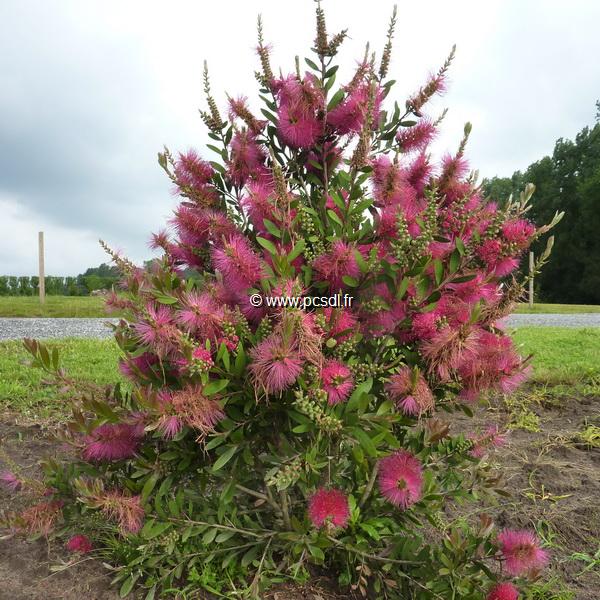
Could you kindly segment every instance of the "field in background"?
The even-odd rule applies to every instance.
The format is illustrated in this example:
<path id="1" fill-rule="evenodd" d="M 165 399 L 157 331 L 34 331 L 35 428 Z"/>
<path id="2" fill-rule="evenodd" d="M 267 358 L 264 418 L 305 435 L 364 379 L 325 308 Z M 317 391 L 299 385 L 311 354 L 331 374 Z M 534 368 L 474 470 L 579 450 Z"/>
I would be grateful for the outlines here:
<path id="1" fill-rule="evenodd" d="M 45 305 L 40 305 L 38 298 L 29 296 L 0 296 L 0 317 L 103 317 L 108 316 L 104 309 L 104 301 L 103 297 L 85 296 L 47 296 Z M 547 313 L 562 314 L 585 313 L 600 313 L 600 305 L 534 304 L 533 309 L 529 309 L 528 304 L 520 304 L 515 312 L 522 313 Z M 110 316 L 118 316 L 117 312 Z"/>
<path id="2" fill-rule="evenodd" d="M 588 329 L 524 327 L 517 330 L 514 337 L 522 355 L 534 354 L 532 383 L 556 386 L 569 386 L 576 390 L 581 386 L 600 385 L 600 328 Z M 44 420 L 51 417 L 62 417 L 66 415 L 65 404 L 55 388 L 42 385 L 43 375 L 40 370 L 27 368 L 23 363 L 29 358 L 20 341 L 0 341 L 0 409 L 18 413 L 28 420 Z M 85 381 L 93 381 L 100 384 L 108 384 L 123 380 L 116 366 L 120 351 L 113 339 L 65 339 L 47 342 L 50 347 L 59 347 L 62 365 L 70 376 Z"/>
<path id="3" fill-rule="evenodd" d="M 600 305 L 587 305 L 565 304 L 555 304 L 535 303 L 532 308 L 529 308 L 528 304 L 524 303 L 519 304 L 515 312 L 519 313 L 532 314 L 542 313 L 561 314 L 595 313 L 600 313 Z"/>
<path id="4" fill-rule="evenodd" d="M 18 297 L 8 296 L 0 296 L 0 317 L 67 317 L 71 318 L 78 317 L 103 317 L 107 316 L 104 306 L 104 298 L 92 296 L 46 296 L 45 305 L 40 304 L 39 297 L 23 296 Z"/>

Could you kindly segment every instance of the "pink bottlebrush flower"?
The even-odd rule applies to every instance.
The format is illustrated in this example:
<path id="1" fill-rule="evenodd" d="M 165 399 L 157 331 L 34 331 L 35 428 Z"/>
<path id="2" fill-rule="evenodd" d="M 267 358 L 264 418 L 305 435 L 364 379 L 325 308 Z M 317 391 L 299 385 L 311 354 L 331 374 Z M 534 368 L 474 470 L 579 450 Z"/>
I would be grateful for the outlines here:
<path id="1" fill-rule="evenodd" d="M 152 368 L 159 360 L 157 356 L 151 353 L 144 353 L 139 356 L 133 357 L 129 357 L 119 363 L 120 371 L 127 377 L 135 381 L 141 377 L 149 377 L 152 373 Z"/>
<path id="2" fill-rule="evenodd" d="M 494 271 L 494 275 L 497 277 L 503 277 L 507 275 L 516 269 L 519 265 L 520 260 L 515 257 L 505 257 L 496 264 Z"/>
<path id="3" fill-rule="evenodd" d="M 411 185 L 416 192 L 418 196 L 422 196 L 432 173 L 432 166 L 429 157 L 426 153 L 422 152 L 412 161 L 407 170 L 406 177 L 407 182 Z"/>
<path id="4" fill-rule="evenodd" d="M 192 291 L 185 294 L 182 301 L 183 308 L 177 313 L 176 320 L 188 332 L 197 334 L 201 338 L 215 339 L 221 333 L 225 315 L 224 310 L 208 292 L 200 293 L 196 291 Z"/>
<path id="5" fill-rule="evenodd" d="M 247 239 L 240 235 L 235 235 L 230 237 L 214 249 L 212 255 L 212 261 L 215 268 L 222 274 L 224 283 L 229 289 L 237 288 L 240 293 L 260 280 L 262 272 L 262 265 L 260 259 L 251 248 Z"/>
<path id="6" fill-rule="evenodd" d="M 517 576 L 532 573 L 541 569 L 548 563 L 549 558 L 548 553 L 541 548 L 539 540 L 533 532 L 526 530 L 513 530 L 505 529 L 498 536 L 498 541 L 504 560 L 504 566 L 507 572 L 512 576 Z"/>
<path id="7" fill-rule="evenodd" d="M 160 416 L 157 425 L 157 430 L 165 439 L 170 440 L 174 439 L 180 432 L 183 428 L 183 423 L 180 417 L 176 415 L 165 414 Z"/>
<path id="8" fill-rule="evenodd" d="M 363 83 L 352 90 L 344 100 L 340 104 L 327 114 L 327 123 L 332 126 L 338 135 L 345 135 L 354 133 L 358 133 L 362 130 L 367 116 L 370 91 L 368 83 Z M 378 88 L 376 94 L 372 118 L 372 122 L 375 127 L 378 123 L 379 111 L 382 98 L 382 92 Z"/>
<path id="9" fill-rule="evenodd" d="M 196 347 L 192 353 L 192 358 L 194 359 L 211 365 L 214 364 L 212 358 L 210 351 L 205 348 L 201 347 Z"/>
<path id="10" fill-rule="evenodd" d="M 399 372 L 393 375 L 390 380 L 386 385 L 386 390 L 397 406 L 405 415 L 419 416 L 433 408 L 435 402 L 434 397 L 425 379 L 422 374 L 418 369 L 406 366 L 401 368 Z"/>
<path id="11" fill-rule="evenodd" d="M 532 369 L 531 365 L 524 365 L 520 362 L 519 366 L 509 374 L 505 372 L 501 377 L 498 383 L 498 387 L 502 393 L 507 394 L 513 393 L 517 389 L 530 377 Z"/>
<path id="12" fill-rule="evenodd" d="M 263 390 L 268 394 L 279 393 L 294 383 L 302 370 L 303 360 L 293 344 L 286 342 L 278 335 L 270 335 L 249 352 L 252 359 L 250 367 L 255 386 Z"/>
<path id="13" fill-rule="evenodd" d="M 218 200 L 219 196 L 215 188 L 210 185 L 214 170 L 210 164 L 206 161 L 202 160 L 194 150 L 190 150 L 184 154 L 180 153 L 175 165 L 176 192 L 189 194 L 190 190 L 193 195 L 194 199 L 198 201 L 204 206 L 214 205 Z"/>
<path id="14" fill-rule="evenodd" d="M 19 491 L 22 486 L 22 482 L 17 475 L 10 471 L 5 471 L 0 474 L 0 482 L 12 491 Z"/>
<path id="15" fill-rule="evenodd" d="M 436 310 L 425 313 L 419 313 L 413 317 L 412 328 L 411 328 L 414 338 L 422 341 L 432 339 L 438 330 L 438 326 L 440 315 Z"/>
<path id="16" fill-rule="evenodd" d="M 490 425 L 483 434 L 470 434 L 468 437 L 475 443 L 469 453 L 475 458 L 482 458 L 490 448 L 495 448 L 503 446 L 506 442 L 506 433 L 500 431 L 497 425 Z"/>
<path id="17" fill-rule="evenodd" d="M 478 349 L 478 338 L 477 334 L 463 326 L 457 328 L 446 326 L 437 331 L 432 338 L 422 343 L 421 348 L 421 354 L 429 364 L 429 370 L 436 373 L 442 381 L 448 381 L 453 373 L 466 363 L 472 359 Z"/>
<path id="18" fill-rule="evenodd" d="M 467 161 L 462 155 L 458 154 L 454 156 L 447 154 L 442 158 L 441 164 L 442 166 L 442 172 L 440 180 L 444 182 L 444 186 L 447 186 L 452 183 L 460 180 L 467 174 L 469 166 Z M 466 191 L 469 188 L 465 188 Z"/>
<path id="19" fill-rule="evenodd" d="M 413 454 L 404 450 L 399 450 L 393 454 L 383 458 L 379 462 L 379 486 L 382 494 L 388 501 L 404 510 L 420 500 L 422 493 L 423 476 L 421 463 Z"/>
<path id="20" fill-rule="evenodd" d="M 121 423 L 106 423 L 96 428 L 84 438 L 82 454 L 83 458 L 88 461 L 115 461 L 133 457 L 137 451 L 144 434 L 137 425 Z"/>
<path id="21" fill-rule="evenodd" d="M 350 516 L 350 512 L 348 500 L 345 494 L 340 490 L 335 488 L 331 489 L 320 488 L 309 500 L 309 516 L 312 523 L 315 527 L 319 528 L 330 524 L 336 527 L 345 528 L 348 522 Z"/>
<path id="22" fill-rule="evenodd" d="M 491 589 L 489 593 L 486 597 L 486 600 L 518 600 L 519 596 L 518 590 L 512 583 L 508 582 L 504 582 L 496 585 Z"/>
<path id="23" fill-rule="evenodd" d="M 489 304 L 496 302 L 500 299 L 501 293 L 496 283 L 486 283 L 483 275 L 479 272 L 472 280 L 460 283 L 449 283 L 446 287 L 454 293 L 454 295 L 470 305 L 473 305 L 482 300 Z"/>
<path id="24" fill-rule="evenodd" d="M 349 309 L 343 308 L 336 308 L 326 307 L 323 311 L 325 318 L 325 325 L 327 333 L 327 337 L 335 338 L 338 342 L 342 342 L 352 337 L 356 329 L 357 323 L 357 318 Z"/>
<path id="25" fill-rule="evenodd" d="M 192 247 L 202 247 L 210 241 L 216 242 L 221 240 L 223 236 L 231 236 L 237 232 L 235 225 L 228 219 L 226 214 L 220 211 L 182 204 L 175 210 L 174 216 L 170 221 L 175 227 L 179 236 L 179 244 Z M 180 245 L 170 245 L 170 255 L 177 249 L 181 250 Z"/>
<path id="26" fill-rule="evenodd" d="M 528 247 L 536 230 L 535 226 L 529 221 L 522 219 L 513 219 L 515 220 L 506 221 L 501 228 L 502 234 L 509 243 L 514 244 L 520 249 L 524 249 Z"/>
<path id="27" fill-rule="evenodd" d="M 247 184 L 248 195 L 242 198 L 241 203 L 248 215 L 249 219 L 253 225 L 258 231 L 263 233 L 268 232 L 263 222 L 266 219 L 276 224 L 280 222 L 283 215 L 277 206 L 276 194 L 273 185 L 264 181 L 258 181 Z"/>
<path id="28" fill-rule="evenodd" d="M 266 169 L 264 163 L 266 159 L 266 155 L 263 149 L 256 140 L 256 136 L 250 130 L 245 129 L 235 132 L 230 145 L 230 160 L 227 165 L 230 178 L 235 186 L 242 187 L 250 177 L 258 178 L 264 176 Z"/>
<path id="29" fill-rule="evenodd" d="M 415 150 L 419 151 L 423 151 L 435 137 L 437 132 L 435 125 L 430 119 L 424 118 L 415 125 L 408 128 L 403 128 L 397 133 L 396 138 L 403 152 L 410 152 Z"/>
<path id="30" fill-rule="evenodd" d="M 81 554 L 87 554 L 93 550 L 93 545 L 89 538 L 81 533 L 77 535 L 73 536 L 67 541 L 66 546 L 67 549 L 72 552 L 77 552 Z"/>
<path id="31" fill-rule="evenodd" d="M 333 242 L 330 251 L 321 255 L 314 260 L 313 265 L 319 280 L 328 282 L 332 291 L 337 291 L 344 287 L 343 276 L 347 275 L 356 279 L 360 274 L 360 269 L 356 260 L 353 247 L 339 240 Z"/>
<path id="32" fill-rule="evenodd" d="M 441 70 L 438 73 L 429 75 L 428 79 L 425 85 L 419 89 L 420 90 L 408 99 L 407 105 L 413 112 L 419 116 L 421 109 L 430 98 L 436 94 L 441 95 L 446 91 L 446 82 L 445 71 Z"/>
<path id="33" fill-rule="evenodd" d="M 60 500 L 53 500 L 55 501 L 42 502 L 29 507 L 21 513 L 18 520 L 18 529 L 29 534 L 41 534 L 47 536 L 52 530 L 61 513 L 64 502 Z"/>
<path id="34" fill-rule="evenodd" d="M 134 324 L 134 330 L 140 342 L 145 345 L 149 346 L 155 350 L 158 356 L 163 356 L 172 349 L 179 337 L 179 333 L 172 319 L 173 315 L 169 307 L 165 305 L 161 304 L 156 307 L 152 304 L 147 304 L 145 318 Z"/>
<path id="35" fill-rule="evenodd" d="M 278 119 L 278 133 L 283 143 L 293 148 L 309 148 L 315 145 L 323 130 L 323 123 L 318 114 L 323 107 L 324 102 L 322 93 L 315 84 L 315 78 L 308 73 L 302 80 L 293 75 L 274 82 L 274 90 L 277 96 L 279 105 L 277 113 Z"/>
<path id="36" fill-rule="evenodd" d="M 372 162 L 373 172 L 372 178 L 373 184 L 373 193 L 376 206 L 380 207 L 393 206 L 400 206 L 404 209 L 414 214 L 419 207 L 416 203 L 416 189 L 407 181 L 407 173 L 405 169 L 398 164 L 393 163 L 387 156 L 380 156 Z"/>
<path id="37" fill-rule="evenodd" d="M 335 405 L 347 399 L 354 386 L 354 382 L 352 373 L 348 367 L 342 363 L 336 360 L 331 359 L 326 361 L 321 371 L 321 377 L 323 388 L 328 393 L 328 405 Z"/>
<path id="38" fill-rule="evenodd" d="M 295 105 L 288 106 L 284 105 L 279 108 L 278 113 L 278 132 L 283 142 L 292 148 L 309 148 L 315 145 L 322 132 L 322 121 L 319 120 L 316 115 L 304 112 L 301 106 Z"/>
<path id="39" fill-rule="evenodd" d="M 247 97 L 243 96 L 239 96 L 237 99 L 229 98 L 229 118 L 233 121 L 236 117 L 242 119 L 254 135 L 258 135 L 264 128 L 267 122 L 263 120 L 259 120 L 254 117 L 247 106 Z"/>
<path id="40" fill-rule="evenodd" d="M 142 527 L 145 514 L 141 501 L 141 495 L 129 496 L 118 490 L 106 491 L 99 497 L 96 500 L 103 512 L 108 518 L 116 521 L 120 529 L 123 534 L 139 532 Z"/>
<path id="41" fill-rule="evenodd" d="M 225 416 L 217 397 L 207 397 L 203 395 L 201 386 L 191 386 L 173 393 L 171 399 L 174 414 L 178 416 L 184 423 L 200 432 L 200 436 L 204 436 L 213 431 L 218 422 L 222 420 Z"/>

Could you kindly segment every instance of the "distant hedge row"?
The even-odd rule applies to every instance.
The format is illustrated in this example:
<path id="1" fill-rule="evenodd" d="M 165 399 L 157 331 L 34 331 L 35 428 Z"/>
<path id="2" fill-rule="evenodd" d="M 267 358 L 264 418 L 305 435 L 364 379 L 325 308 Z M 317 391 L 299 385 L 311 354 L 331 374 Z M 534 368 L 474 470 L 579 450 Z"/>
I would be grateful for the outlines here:
<path id="1" fill-rule="evenodd" d="M 118 276 L 101 276 L 93 274 L 66 277 L 50 276 L 45 276 L 45 291 L 47 295 L 85 296 L 96 290 L 109 289 L 117 282 Z M 39 294 L 39 276 L 0 276 L 0 296 L 33 296 Z"/>

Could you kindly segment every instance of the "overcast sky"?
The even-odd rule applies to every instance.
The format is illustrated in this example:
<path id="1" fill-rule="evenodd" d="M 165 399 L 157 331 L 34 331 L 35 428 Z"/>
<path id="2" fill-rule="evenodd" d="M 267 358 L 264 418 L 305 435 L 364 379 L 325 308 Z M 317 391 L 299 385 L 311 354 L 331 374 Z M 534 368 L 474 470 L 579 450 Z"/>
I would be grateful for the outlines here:
<path id="1" fill-rule="evenodd" d="M 137 262 L 151 255 L 146 245 L 149 234 L 162 226 L 175 205 L 169 183 L 155 160 L 164 143 L 173 150 L 204 149 L 206 135 L 196 109 L 202 106 L 202 60 L 207 58 L 215 97 L 223 104 L 226 92 L 251 96 L 256 93 L 255 21 L 262 12 L 266 36 L 273 46 L 274 65 L 292 72 L 294 55 L 307 56 L 314 33 L 312 0 L 127 1 L 3 0 L 0 4 L 0 274 L 34 274 L 37 269 L 37 231 L 45 230 L 47 274 L 76 274 L 107 259 L 96 240 L 102 238 Z M 449 92 L 432 106 L 434 116 L 447 106 L 450 110 L 435 151 L 456 149 L 465 120 L 474 123 L 468 156 L 482 176 L 509 175 L 552 151 L 556 138 L 572 138 L 581 128 L 594 122 L 595 102 L 600 96 L 599 40 L 600 2 L 594 0 L 422 1 L 416 3 L 400 2 L 397 35 L 390 75 L 399 82 L 392 95 L 401 101 L 421 84 L 429 71 L 438 69 L 454 42 L 458 53 L 451 72 Z M 380 50 L 394 0 L 324 0 L 331 32 L 348 26 L 351 39 L 342 47 L 340 72 L 348 74 L 369 39 L 376 50 Z"/>

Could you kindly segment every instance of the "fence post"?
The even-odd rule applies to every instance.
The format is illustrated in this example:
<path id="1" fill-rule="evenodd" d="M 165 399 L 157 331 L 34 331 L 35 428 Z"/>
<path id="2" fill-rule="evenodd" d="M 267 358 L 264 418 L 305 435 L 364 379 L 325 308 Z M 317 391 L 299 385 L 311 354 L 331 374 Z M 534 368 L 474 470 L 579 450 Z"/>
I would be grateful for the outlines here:
<path id="1" fill-rule="evenodd" d="M 38 235 L 39 262 L 39 293 L 40 303 L 43 304 L 45 303 L 45 276 L 44 253 L 44 234 L 41 230 Z"/>
<path id="2" fill-rule="evenodd" d="M 529 298 L 529 308 L 533 308 L 534 300 L 534 253 L 530 251 L 529 254 L 529 288 L 528 292 Z"/>

